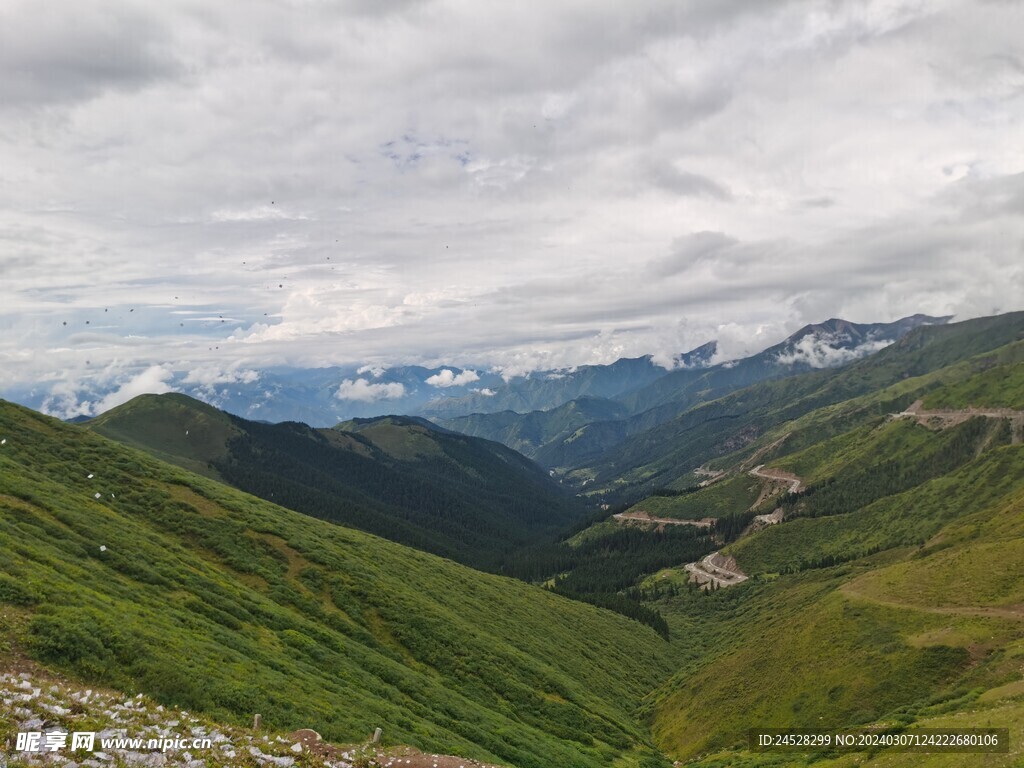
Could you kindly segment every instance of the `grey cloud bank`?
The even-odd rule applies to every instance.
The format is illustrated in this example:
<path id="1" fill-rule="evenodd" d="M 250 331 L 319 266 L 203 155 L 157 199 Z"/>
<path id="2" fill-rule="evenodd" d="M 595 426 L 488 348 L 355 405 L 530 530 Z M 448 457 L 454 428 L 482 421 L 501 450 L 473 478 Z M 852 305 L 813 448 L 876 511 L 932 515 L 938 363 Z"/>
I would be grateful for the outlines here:
<path id="1" fill-rule="evenodd" d="M 662 362 L 715 337 L 721 359 L 758 351 L 805 324 L 834 316 L 881 322 L 917 312 L 963 318 L 1020 308 L 1024 287 L 1024 57 L 1022 4 L 966 1 L 529 3 L 416 2 L 392 3 L 256 2 L 106 2 L 4 3 L 0 18 L 0 393 L 40 388 L 66 395 L 102 385 L 121 395 L 167 386 L 171 371 L 221 383 L 272 366 L 430 364 L 515 373 L 653 354 Z M 348 378 L 335 395 L 369 403 L 397 393 L 369 373 Z"/>

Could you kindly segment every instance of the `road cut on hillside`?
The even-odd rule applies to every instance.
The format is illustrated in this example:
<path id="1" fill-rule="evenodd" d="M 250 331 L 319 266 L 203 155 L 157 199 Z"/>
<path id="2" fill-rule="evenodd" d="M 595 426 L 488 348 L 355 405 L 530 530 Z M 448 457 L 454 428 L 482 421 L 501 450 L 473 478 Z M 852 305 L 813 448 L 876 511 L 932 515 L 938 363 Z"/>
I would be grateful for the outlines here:
<path id="1" fill-rule="evenodd" d="M 748 579 L 739 569 L 734 557 L 726 556 L 716 551 L 708 555 L 698 562 L 686 564 L 684 569 L 691 574 L 691 579 L 699 584 L 702 588 L 709 589 L 713 587 L 726 587 L 736 585 Z"/>
<path id="2" fill-rule="evenodd" d="M 692 520 L 673 518 L 668 518 L 654 517 L 643 511 L 636 511 L 634 512 L 626 512 L 614 514 L 612 517 L 621 522 L 636 522 L 662 525 L 688 525 L 697 527 L 710 528 L 714 522 L 714 518 L 707 517 L 699 520 Z"/>
<path id="3" fill-rule="evenodd" d="M 706 487 L 715 483 L 724 478 L 728 473 L 724 470 L 713 470 L 706 468 L 705 465 L 693 470 L 693 474 L 701 476 L 708 478 L 698 483 L 698 487 Z"/>
<path id="4" fill-rule="evenodd" d="M 801 478 L 792 473 L 776 469 L 765 469 L 763 464 L 755 467 L 749 471 L 749 475 L 774 481 L 790 483 L 789 492 L 795 494 L 803 490 L 803 483 Z"/>
<path id="5" fill-rule="evenodd" d="M 955 426 L 975 417 L 1005 419 L 1009 420 L 1012 430 L 1012 442 L 1018 445 L 1024 438 L 1024 411 L 1005 408 L 989 408 L 969 407 L 959 410 L 949 409 L 923 410 L 923 401 L 918 399 L 905 410 L 891 415 L 893 419 L 914 418 L 920 425 L 933 428 L 943 429 Z"/>

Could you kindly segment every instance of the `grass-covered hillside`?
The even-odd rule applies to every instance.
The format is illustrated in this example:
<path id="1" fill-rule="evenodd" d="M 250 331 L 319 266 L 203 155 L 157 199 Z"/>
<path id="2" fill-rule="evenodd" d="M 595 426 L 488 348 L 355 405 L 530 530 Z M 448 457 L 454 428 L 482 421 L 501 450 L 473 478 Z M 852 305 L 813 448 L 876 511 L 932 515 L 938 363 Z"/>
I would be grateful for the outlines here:
<path id="1" fill-rule="evenodd" d="M 988 710 L 1002 706 L 1002 699 L 1021 696 L 1024 644 L 1024 447 L 1017 445 L 994 446 L 956 471 L 850 511 L 816 518 L 796 518 L 752 534 L 724 549 L 752 579 L 709 595 L 684 592 L 656 602 L 676 633 L 690 632 L 703 648 L 650 701 L 659 743 L 672 754 L 690 756 L 740 743 L 747 727 L 840 727 L 876 723 L 907 725 L 953 710 L 964 713 L 959 725 L 986 725 Z M 662 573 L 647 581 L 650 590 L 671 575 Z M 963 765 L 1000 764 L 962 761 Z"/>
<path id="2" fill-rule="evenodd" d="M 666 642 L 642 624 L 507 578 L 482 574 L 446 560 L 276 506 L 94 434 L 7 403 L 0 403 L 0 628 L 0 651 L 8 661 L 24 653 L 46 666 L 85 681 L 148 694 L 160 702 L 244 725 L 256 711 L 274 729 L 310 727 L 336 742 L 358 741 L 380 725 L 392 742 L 518 766 L 660 765 L 645 745 L 645 729 L 631 716 L 635 706 L 669 671 Z"/>
<path id="3" fill-rule="evenodd" d="M 531 458 L 538 458 L 550 444 L 560 444 L 570 438 L 574 432 L 588 424 L 598 421 L 613 421 L 625 418 L 628 414 L 627 407 L 613 400 L 584 396 L 551 409 L 520 414 L 510 410 L 493 413 L 478 413 L 441 421 L 443 425 L 458 432 L 500 442 Z"/>
<path id="4" fill-rule="evenodd" d="M 1021 757 L 1019 717 L 1024 705 L 1024 447 L 1013 420 L 987 407 L 986 392 L 1007 402 L 1005 386 L 989 387 L 996 369 L 1001 383 L 1016 377 L 1022 364 L 1020 341 L 1000 348 L 805 415 L 770 431 L 719 463 L 737 478 L 680 498 L 691 506 L 730 483 L 747 484 L 751 462 L 802 479 L 806 489 L 796 494 L 778 493 L 757 512 L 778 506 L 784 513 L 784 522 L 755 530 L 721 549 L 749 579 L 742 584 L 706 594 L 685 589 L 688 574 L 681 568 L 666 569 L 647 578 L 642 587 L 677 635 L 692 640 L 688 661 L 648 702 L 659 745 L 678 758 L 704 755 L 698 765 L 852 765 L 852 759 L 758 756 L 739 748 L 749 727 L 834 727 L 1013 726 L 1018 738 L 1010 755 L 886 755 L 859 765 L 1017 765 Z M 941 422 L 899 414 L 901 399 L 919 399 L 924 391 L 935 402 L 955 402 L 967 391 L 984 415 Z M 880 416 L 876 407 L 889 402 L 894 412 Z M 750 499 L 737 499 L 737 513 Z"/>
<path id="5" fill-rule="evenodd" d="M 756 478 L 741 473 L 699 490 L 675 493 L 664 493 L 650 496 L 631 506 L 627 512 L 636 512 L 645 513 L 653 517 L 699 520 L 708 517 L 717 518 L 724 517 L 738 510 L 745 510 L 756 503 L 761 493 L 761 482 Z"/>
<path id="6" fill-rule="evenodd" d="M 1017 356 L 1011 354 L 1009 349 L 999 354 L 987 355 L 976 360 L 978 373 L 969 380 L 954 386 L 948 386 L 924 398 L 922 405 L 925 410 L 964 409 L 978 405 L 990 408 L 1024 409 L 1024 366 L 1019 365 Z"/>
<path id="7" fill-rule="evenodd" d="M 555 552 L 526 563 L 564 589 L 617 593 L 664 618 L 681 663 L 672 677 L 645 700 L 658 745 L 674 758 L 705 766 L 851 765 L 1017 766 L 1024 753 L 1019 717 L 1024 710 L 1024 440 L 1018 383 L 1024 362 L 1023 319 L 1019 314 L 918 331 L 897 345 L 842 371 L 822 371 L 750 388 L 687 413 L 689 427 L 664 444 L 666 476 L 678 481 L 572 536 Z M 755 755 L 743 748 L 750 727 L 898 728 L 1009 725 L 1016 741 L 1009 755 Z M 690 576 L 715 549 L 720 565 L 746 576 L 699 592 Z M 718 425 L 699 411 L 734 414 Z M 700 526 L 675 523 L 708 519 Z"/>
<path id="8" fill-rule="evenodd" d="M 143 395 L 89 422 L 90 429 L 294 510 L 369 532 L 480 568 L 497 570 L 509 551 L 544 540 L 571 523 L 582 513 L 575 500 L 533 463 L 499 443 L 453 433 L 412 417 L 387 417 L 353 420 L 332 429 L 314 429 L 298 423 L 266 424 L 237 418 L 181 394 Z"/>

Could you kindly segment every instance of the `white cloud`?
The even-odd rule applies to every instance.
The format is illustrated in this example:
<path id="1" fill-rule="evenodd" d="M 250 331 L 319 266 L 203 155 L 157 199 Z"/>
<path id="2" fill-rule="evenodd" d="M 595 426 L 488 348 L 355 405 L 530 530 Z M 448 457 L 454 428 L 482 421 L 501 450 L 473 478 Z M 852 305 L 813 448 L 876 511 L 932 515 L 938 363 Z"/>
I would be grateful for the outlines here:
<path id="1" fill-rule="evenodd" d="M 112 368 L 99 374 L 91 380 L 83 381 L 68 379 L 58 382 L 51 387 L 49 396 L 43 400 L 41 411 L 63 419 L 85 416 L 97 416 L 142 394 L 162 394 L 175 390 L 168 382 L 173 378 L 173 371 L 165 365 L 153 365 L 138 373 L 125 378 L 124 373 Z M 91 393 L 97 388 L 103 389 L 111 386 L 117 387 L 101 397 Z"/>
<path id="2" fill-rule="evenodd" d="M 380 400 L 397 399 L 405 396 L 405 386 L 400 383 L 370 383 L 366 378 L 358 378 L 354 380 L 348 379 L 343 380 L 335 393 L 335 397 L 341 400 L 364 402 L 374 402 Z"/>
<path id="3" fill-rule="evenodd" d="M 171 382 L 175 374 L 170 366 L 160 364 L 148 366 L 144 370 L 133 372 L 131 367 L 114 360 L 110 365 L 98 370 L 66 370 L 60 378 L 54 377 L 45 389 L 47 395 L 41 398 L 40 411 L 62 419 L 97 416 L 142 394 L 161 394 L 177 390 Z"/>
<path id="4" fill-rule="evenodd" d="M 206 366 L 190 370 L 181 382 L 187 385 L 197 385 L 208 388 L 220 384 L 233 384 L 238 383 L 251 384 L 259 380 L 259 373 L 252 369 L 237 369 L 225 370 L 217 366 Z"/>
<path id="5" fill-rule="evenodd" d="M 302 214 L 288 212 L 283 206 L 271 205 L 255 206 L 246 210 L 216 210 L 211 213 L 211 219 L 216 222 L 252 222 L 270 219 L 277 220 L 285 219 L 304 220 L 310 218 Z"/>
<path id="6" fill-rule="evenodd" d="M 355 372 L 358 374 L 364 374 L 369 373 L 374 378 L 380 378 L 388 369 L 384 366 L 364 365 Z"/>
<path id="7" fill-rule="evenodd" d="M 80 417 L 90 417 L 96 415 L 93 402 L 83 397 L 77 392 L 61 382 L 52 386 L 48 396 L 44 398 L 40 408 L 41 412 L 54 417 L 64 419 L 70 419 Z"/>
<path id="8" fill-rule="evenodd" d="M 496 395 L 496 393 L 493 389 L 489 388 L 474 388 L 470 390 L 475 393 L 479 394 L 483 396 L 490 397 Z"/>
<path id="9" fill-rule="evenodd" d="M 162 394 L 172 391 L 172 387 L 166 382 L 173 377 L 173 372 L 170 368 L 160 365 L 152 365 L 123 384 L 115 391 L 107 395 L 94 406 L 94 413 L 100 414 L 143 394 Z"/>
<path id="10" fill-rule="evenodd" d="M 877 340 L 869 341 L 852 348 L 846 348 L 834 345 L 842 340 L 826 334 L 818 334 L 810 333 L 799 339 L 789 352 L 780 353 L 777 358 L 777 362 L 784 365 L 803 363 L 815 368 L 825 368 L 843 365 L 889 346 L 891 341 Z"/>
<path id="11" fill-rule="evenodd" d="M 451 369 L 442 369 L 439 373 L 429 377 L 424 382 L 438 388 L 446 388 L 454 386 L 462 386 L 474 382 L 479 381 L 479 375 L 473 370 L 465 370 L 456 375 Z"/>

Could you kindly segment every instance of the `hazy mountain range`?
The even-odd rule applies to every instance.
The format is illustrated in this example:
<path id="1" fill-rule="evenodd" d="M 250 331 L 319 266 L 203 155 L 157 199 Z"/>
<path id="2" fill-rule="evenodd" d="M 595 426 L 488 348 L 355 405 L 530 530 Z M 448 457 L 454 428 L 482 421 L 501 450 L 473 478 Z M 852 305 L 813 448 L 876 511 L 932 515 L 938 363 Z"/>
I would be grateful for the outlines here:
<path id="1" fill-rule="evenodd" d="M 752 356 L 709 366 L 708 348 L 697 358 L 704 364 L 690 365 L 665 373 L 645 385 L 603 400 L 591 398 L 570 401 L 551 408 L 520 415 L 510 411 L 495 413 L 482 412 L 462 417 L 442 419 L 440 423 L 461 432 L 500 441 L 551 468 L 571 468 L 596 459 L 630 436 L 652 429 L 702 402 L 713 400 L 759 381 L 778 379 L 817 369 L 831 368 L 860 359 L 897 341 L 916 327 L 946 324 L 951 318 L 914 315 L 889 324 L 857 324 L 837 319 L 804 327 L 782 342 Z"/>
<path id="2" fill-rule="evenodd" d="M 137 391 L 178 391 L 244 418 L 269 422 L 298 421 L 322 428 L 350 418 L 397 414 L 420 415 L 441 421 L 473 414 L 549 410 L 581 397 L 609 399 L 624 404 L 632 416 L 678 399 L 679 388 L 699 387 L 707 391 L 844 363 L 879 349 L 915 326 L 948 322 L 949 318 L 916 315 L 891 323 L 858 324 L 836 319 L 803 328 L 781 343 L 743 360 L 716 360 L 717 346 L 713 340 L 675 357 L 671 371 L 655 363 L 651 356 L 624 358 L 607 365 L 589 365 L 568 369 L 543 370 L 505 378 L 498 372 L 448 365 L 434 367 L 353 365 L 324 368 L 281 367 L 223 372 L 163 371 L 148 390 L 140 381 Z M 56 395 L 53 387 L 44 383 L 20 386 L 1 393 L 10 400 L 66 418 L 95 416 L 135 394 L 114 384 L 89 384 L 76 396 Z"/>

